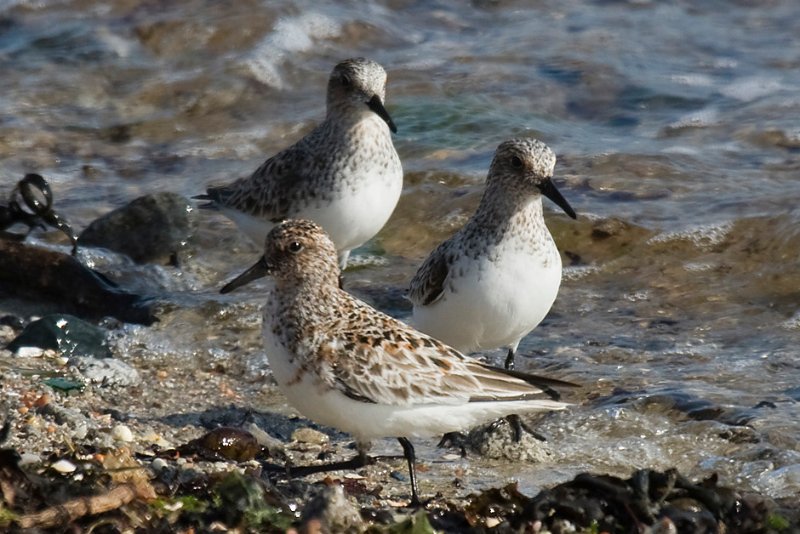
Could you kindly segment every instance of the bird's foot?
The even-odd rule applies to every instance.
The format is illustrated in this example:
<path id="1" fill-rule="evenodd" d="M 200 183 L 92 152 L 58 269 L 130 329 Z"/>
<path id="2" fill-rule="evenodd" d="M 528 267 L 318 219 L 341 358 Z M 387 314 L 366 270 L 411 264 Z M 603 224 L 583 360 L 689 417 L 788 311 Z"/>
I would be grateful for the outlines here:
<path id="1" fill-rule="evenodd" d="M 513 441 L 518 444 L 522 438 L 523 432 L 529 434 L 534 438 L 540 441 L 546 441 L 546 438 L 541 434 L 537 432 L 524 422 L 522 420 L 520 416 L 516 414 L 513 414 L 496 420 L 489 426 L 488 431 L 493 433 L 501 424 L 507 424 L 511 427 L 513 435 Z"/>
<path id="2" fill-rule="evenodd" d="M 437 445 L 438 448 L 455 448 L 459 449 L 462 458 L 467 458 L 466 447 L 468 439 L 466 434 L 459 432 L 448 432 L 443 435 Z"/>

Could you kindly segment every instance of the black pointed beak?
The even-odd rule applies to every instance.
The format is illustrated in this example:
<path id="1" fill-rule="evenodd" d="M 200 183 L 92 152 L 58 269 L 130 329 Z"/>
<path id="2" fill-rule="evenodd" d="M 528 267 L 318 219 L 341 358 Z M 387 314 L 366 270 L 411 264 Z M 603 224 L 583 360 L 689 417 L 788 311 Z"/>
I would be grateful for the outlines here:
<path id="1" fill-rule="evenodd" d="M 576 213 L 566 200 L 561 194 L 555 186 L 551 178 L 548 178 L 538 186 L 542 194 L 551 200 L 561 208 L 569 216 L 574 219 L 576 219 Z"/>
<path id="2" fill-rule="evenodd" d="M 391 117 L 385 108 L 379 96 L 375 95 L 367 102 L 367 106 L 387 123 L 390 129 L 393 133 L 397 133 L 397 129 Z"/>
<path id="3" fill-rule="evenodd" d="M 267 275 L 271 271 L 264 256 L 262 256 L 257 263 L 241 274 L 223 287 L 219 293 L 226 294 L 233 291 L 238 288 Z"/>

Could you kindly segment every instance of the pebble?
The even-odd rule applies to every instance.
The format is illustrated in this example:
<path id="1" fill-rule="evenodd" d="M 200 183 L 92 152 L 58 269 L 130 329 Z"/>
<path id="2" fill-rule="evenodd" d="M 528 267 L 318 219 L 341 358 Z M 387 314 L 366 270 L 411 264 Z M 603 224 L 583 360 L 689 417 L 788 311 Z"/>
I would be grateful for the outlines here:
<path id="1" fill-rule="evenodd" d="M 10 325 L 0 324 L 0 340 L 8 340 L 12 339 L 15 335 L 15 331 Z"/>
<path id="2" fill-rule="evenodd" d="M 90 382 L 106 386 L 130 386 L 139 384 L 141 380 L 140 376 L 137 370 L 126 363 L 114 358 L 105 358 L 101 359 L 89 357 L 82 357 L 78 358 L 73 358 L 72 362 L 84 378 Z"/>
<path id="3" fill-rule="evenodd" d="M 261 451 L 261 447 L 255 437 L 245 430 L 231 427 L 218 427 L 208 432 L 202 436 L 177 449 L 183 454 L 197 454 L 203 457 L 241 461 L 247 461 L 256 457 Z"/>
<path id="4" fill-rule="evenodd" d="M 292 432 L 291 439 L 296 442 L 300 443 L 317 445 L 321 446 L 329 443 L 330 437 L 326 434 L 317 430 L 307 427 L 303 427 Z"/>
<path id="5" fill-rule="evenodd" d="M 77 425 L 74 429 L 71 434 L 72 438 L 76 440 L 81 440 L 85 439 L 88 433 L 88 426 L 84 423 L 82 423 Z"/>
<path id="6" fill-rule="evenodd" d="M 286 452 L 284 442 L 270 435 L 254 423 L 250 423 L 246 428 L 256 439 L 261 446 L 265 449 L 272 458 L 286 458 Z"/>
<path id="7" fill-rule="evenodd" d="M 155 445 L 161 449 L 165 450 L 169 449 L 173 449 L 176 447 L 162 435 L 151 430 L 141 436 L 141 441 L 149 443 Z"/>
<path id="8" fill-rule="evenodd" d="M 76 465 L 69 461 L 70 460 L 62 459 L 51 465 L 51 468 L 56 471 L 64 474 L 73 472 L 77 469 Z"/>
<path id="9" fill-rule="evenodd" d="M 44 352 L 42 348 L 30 346 L 22 346 L 17 348 L 15 355 L 22 358 L 37 358 L 42 356 Z"/>
<path id="10" fill-rule="evenodd" d="M 154 471 L 159 472 L 167 467 L 168 465 L 167 461 L 162 458 L 156 458 L 152 461 L 151 466 Z"/>
<path id="11" fill-rule="evenodd" d="M 494 517 L 487 517 L 484 522 L 485 527 L 490 529 L 500 524 L 501 522 L 502 521 L 498 518 Z"/>
<path id="12" fill-rule="evenodd" d="M 130 442 L 134 441 L 134 437 L 132 432 L 130 428 L 125 425 L 119 424 L 112 428 L 111 435 L 114 440 L 124 442 Z"/>
<path id="13" fill-rule="evenodd" d="M 22 453 L 18 462 L 17 465 L 21 467 L 23 466 L 41 464 L 41 458 L 38 454 L 30 453 Z"/>

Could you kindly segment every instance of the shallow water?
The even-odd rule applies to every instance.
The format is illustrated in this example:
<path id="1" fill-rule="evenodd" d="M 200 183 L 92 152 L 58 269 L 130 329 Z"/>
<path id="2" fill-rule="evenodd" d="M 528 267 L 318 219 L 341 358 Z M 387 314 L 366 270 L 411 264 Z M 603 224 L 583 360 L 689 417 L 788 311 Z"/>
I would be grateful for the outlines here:
<path id="1" fill-rule="evenodd" d="M 800 313 L 798 174 L 800 167 L 800 42 L 794 37 L 800 8 L 794 1 L 677 3 L 608 1 L 474 2 L 469 8 L 450 0 L 433 5 L 391 0 L 360 5 L 307 2 L 110 2 L 10 0 L 0 3 L 0 164 L 5 192 L 25 172 L 40 172 L 52 182 L 58 208 L 78 230 L 99 215 L 151 190 L 199 194 L 207 184 L 248 174 L 268 156 L 300 136 L 324 115 L 324 86 L 333 63 L 348 56 L 366 55 L 382 63 L 389 73 L 388 106 L 400 131 L 394 139 L 406 171 L 405 195 L 383 233 L 356 254 L 345 281 L 352 291 L 398 317 L 409 313 L 401 292 L 429 249 L 460 226 L 476 206 L 495 145 L 514 134 L 536 135 L 557 152 L 556 182 L 580 216 L 573 222 L 548 204 L 548 223 L 568 265 L 560 295 L 548 319 L 521 344 L 522 367 L 582 383 L 585 387 L 567 397 L 579 407 L 544 419 L 539 427 L 554 447 L 553 461 L 523 469 L 504 461 L 478 461 L 468 484 L 480 485 L 517 477 L 526 490 L 561 481 L 584 469 L 627 475 L 632 467 L 677 467 L 697 475 L 719 472 L 722 480 L 783 497 L 800 494 Z M 181 306 L 152 328 L 126 327 L 119 343 L 119 358 L 177 366 L 229 361 L 245 392 L 256 390 L 265 371 L 259 348 L 258 285 L 225 298 L 215 293 L 222 282 L 252 263 L 259 251 L 220 216 L 205 213 L 183 271 L 154 266 L 140 267 L 105 253 L 85 252 L 83 257 L 127 286 L 177 302 Z M 445 479 L 459 462 L 443 463 L 427 473 Z M 430 449 L 421 456 L 434 460 L 441 455 Z"/>

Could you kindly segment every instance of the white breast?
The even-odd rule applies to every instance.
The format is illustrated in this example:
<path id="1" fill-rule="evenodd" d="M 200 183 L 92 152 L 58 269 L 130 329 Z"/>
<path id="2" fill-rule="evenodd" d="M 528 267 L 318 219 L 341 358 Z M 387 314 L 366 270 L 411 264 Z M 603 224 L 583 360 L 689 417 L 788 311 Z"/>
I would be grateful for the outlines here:
<path id="1" fill-rule="evenodd" d="M 453 266 L 442 298 L 429 306 L 415 306 L 413 312 L 413 323 L 417 328 L 463 352 L 502 347 L 516 347 L 520 340 L 540 323 L 549 311 L 557 295 L 561 279 L 561 262 L 554 244 L 547 263 L 543 263 L 541 258 L 516 250 L 503 251 L 493 261 L 486 257 Z"/>

